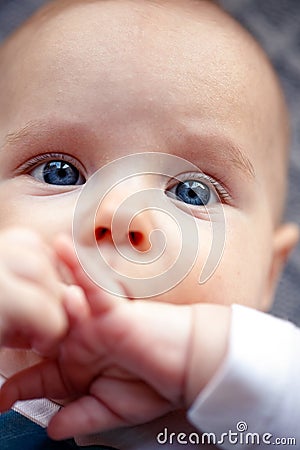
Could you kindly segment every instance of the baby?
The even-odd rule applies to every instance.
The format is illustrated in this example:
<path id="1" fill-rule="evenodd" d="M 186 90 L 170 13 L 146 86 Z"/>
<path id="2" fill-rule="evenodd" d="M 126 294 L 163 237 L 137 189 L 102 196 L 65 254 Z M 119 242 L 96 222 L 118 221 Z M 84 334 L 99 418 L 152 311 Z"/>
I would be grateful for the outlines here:
<path id="1" fill-rule="evenodd" d="M 226 355 L 233 303 L 265 311 L 271 306 L 278 277 L 298 238 L 297 226 L 281 223 L 285 198 L 289 132 L 285 103 L 276 77 L 264 53 L 249 34 L 212 2 L 186 0 L 60 1 L 47 5 L 5 42 L 0 55 L 1 90 L 0 137 L 1 265 L 0 269 L 2 345 L 19 349 L 2 349 L 0 361 L 1 372 L 5 378 L 40 360 L 39 353 L 48 358 L 36 369 L 30 369 L 6 385 L 1 398 L 3 410 L 16 400 L 43 396 L 70 400 L 49 425 L 49 434 L 57 439 L 112 430 L 83 443 L 99 443 L 125 449 L 155 448 L 155 436 L 166 427 L 194 432 L 186 417 L 186 412 L 219 369 Z M 77 239 L 86 251 L 94 248 L 94 236 L 108 267 L 96 266 L 92 276 L 100 287 L 89 280 L 78 262 L 70 241 L 74 211 L 93 174 L 107 166 L 114 181 L 106 189 L 97 181 L 96 186 L 105 193 L 95 215 L 94 229 L 83 212 L 74 223 Z M 189 270 L 182 276 L 180 269 L 170 286 L 151 289 L 148 281 L 167 271 L 180 249 L 180 237 L 172 213 L 185 234 L 191 222 L 197 231 L 185 244 L 190 252 L 197 250 Z M 208 279 L 203 283 L 198 281 L 210 252 L 215 230 L 221 229 L 226 224 L 225 245 Z M 160 230 L 167 240 L 163 255 L 155 262 L 146 259 L 160 242 L 155 236 L 154 230 Z M 164 196 L 156 209 L 148 193 L 161 191 Z M 143 280 L 147 287 L 141 296 L 136 280 Z M 127 261 L 134 252 L 134 264 Z"/>

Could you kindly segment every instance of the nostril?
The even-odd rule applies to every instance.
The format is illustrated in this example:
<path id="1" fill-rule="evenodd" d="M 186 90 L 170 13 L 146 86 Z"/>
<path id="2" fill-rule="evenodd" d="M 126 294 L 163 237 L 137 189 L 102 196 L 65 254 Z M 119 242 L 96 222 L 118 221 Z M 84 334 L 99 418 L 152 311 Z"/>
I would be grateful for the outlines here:
<path id="1" fill-rule="evenodd" d="M 140 246 L 143 240 L 143 236 L 141 232 L 134 231 L 130 231 L 132 232 L 129 232 L 129 239 L 132 245 L 136 247 Z"/>
<path id="2" fill-rule="evenodd" d="M 100 228 L 96 228 L 95 233 L 95 237 L 97 241 L 103 239 L 107 234 L 109 230 L 107 229 L 109 228 L 102 227 L 98 227 Z"/>
<path id="3" fill-rule="evenodd" d="M 129 231 L 128 236 L 129 240 L 134 247 L 140 247 L 142 246 L 144 242 L 144 238 L 142 233 L 137 231 Z M 95 229 L 95 238 L 98 242 L 109 236 L 110 236 L 110 232 L 109 228 L 103 227 L 99 227 Z"/>

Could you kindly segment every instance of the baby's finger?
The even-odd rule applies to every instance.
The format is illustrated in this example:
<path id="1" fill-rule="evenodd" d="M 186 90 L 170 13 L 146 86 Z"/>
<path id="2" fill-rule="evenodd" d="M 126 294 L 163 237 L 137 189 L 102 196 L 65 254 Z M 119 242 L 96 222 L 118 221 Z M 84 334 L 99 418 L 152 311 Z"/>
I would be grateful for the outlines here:
<path id="1" fill-rule="evenodd" d="M 57 364 L 53 361 L 46 361 L 18 373 L 5 382 L 0 391 L 0 411 L 3 412 L 9 410 L 16 401 L 33 399 L 38 398 L 68 398 L 68 391 L 63 381 Z"/>
<path id="2" fill-rule="evenodd" d="M 107 293 L 93 282 L 88 276 L 81 265 L 78 259 L 74 249 L 72 240 L 66 235 L 59 235 L 54 242 L 54 247 L 58 256 L 67 266 L 71 271 L 76 282 L 84 291 L 92 311 L 96 314 L 100 314 L 109 310 L 114 306 L 120 303 L 121 299 L 120 298 Z M 113 291 L 121 293 L 122 289 L 114 280 L 111 280 Z"/>
<path id="3" fill-rule="evenodd" d="M 15 283 L 12 287 L 10 280 L 3 280 L 2 284 L 3 290 L 0 295 L 3 297 L 0 326 L 0 337 L 1 345 L 12 347 L 16 347 L 21 337 L 33 347 L 40 352 L 47 351 L 57 343 L 66 333 L 68 329 L 68 322 L 66 313 L 64 309 L 56 300 L 57 299 L 43 289 L 29 282 Z M 17 341 L 13 340 L 17 337 Z"/>
<path id="4" fill-rule="evenodd" d="M 172 410 L 173 406 L 146 384 L 141 381 L 115 380 L 104 377 L 100 377 L 92 387 L 93 395 L 84 396 L 65 406 L 51 421 L 48 428 L 48 434 L 55 439 L 63 439 L 75 436 L 85 435 L 107 431 L 115 428 L 136 425 L 147 422 L 163 415 Z"/>
<path id="5" fill-rule="evenodd" d="M 59 288 L 59 280 L 60 278 L 56 269 L 55 253 L 42 239 L 38 234 L 30 230 L 14 228 L 13 229 L 4 231 L 1 235 L 0 242 L 0 252 L 2 257 L 0 262 L 2 270 L 13 274 L 18 278 L 38 283 L 54 294 L 59 298 L 60 293 Z"/>
<path id="6" fill-rule="evenodd" d="M 55 240 L 53 245 L 57 255 L 64 264 L 69 268 L 73 275 L 77 283 L 85 292 L 89 296 L 94 294 L 98 289 L 97 285 L 88 277 L 84 270 L 79 262 L 73 246 L 73 243 L 70 237 L 66 235 L 59 235 Z"/>
<path id="7" fill-rule="evenodd" d="M 85 396 L 67 405 L 58 412 L 50 421 L 47 431 L 49 436 L 53 439 L 58 440 L 71 438 L 77 436 L 91 434 L 124 426 L 129 425 L 122 417 L 120 417 L 104 404 L 102 404 L 95 398 L 91 396 Z"/>
<path id="8" fill-rule="evenodd" d="M 86 298 L 83 290 L 79 286 L 73 285 L 68 286 L 64 286 L 63 293 L 63 304 L 67 313 L 69 320 L 71 326 L 75 325 L 88 317 L 90 313 L 90 309 Z"/>

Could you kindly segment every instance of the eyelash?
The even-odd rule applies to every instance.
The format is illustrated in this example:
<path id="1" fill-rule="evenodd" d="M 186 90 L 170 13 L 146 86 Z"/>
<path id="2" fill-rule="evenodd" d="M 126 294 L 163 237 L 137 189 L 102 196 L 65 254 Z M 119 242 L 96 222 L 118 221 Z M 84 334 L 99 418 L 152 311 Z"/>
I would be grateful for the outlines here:
<path id="1" fill-rule="evenodd" d="M 217 180 L 204 173 L 201 173 L 191 172 L 189 173 L 184 173 L 177 176 L 171 180 L 171 182 L 170 186 L 168 186 L 169 189 L 173 187 L 180 182 L 188 180 L 203 181 L 209 182 L 214 188 L 220 197 L 221 200 L 225 202 L 231 200 L 231 196 L 228 192 L 222 185 L 222 180 Z"/>
<path id="2" fill-rule="evenodd" d="M 73 165 L 77 170 L 85 172 L 82 174 L 86 177 L 86 171 L 84 167 L 80 164 L 79 164 L 78 160 L 69 155 L 62 153 L 48 153 L 46 154 L 42 154 L 35 156 L 25 163 L 20 166 L 17 170 L 17 175 L 23 173 L 27 173 L 32 170 L 40 164 L 46 162 L 53 160 L 62 160 L 67 162 Z M 170 182 L 168 188 L 174 187 L 178 182 L 188 180 L 205 181 L 210 183 L 214 188 L 220 197 L 221 200 L 225 202 L 231 200 L 231 196 L 222 184 L 224 184 L 221 179 L 216 179 L 204 173 L 189 172 L 191 173 L 185 173 L 178 175 L 175 179 L 175 176 Z"/>
<path id="3" fill-rule="evenodd" d="M 78 160 L 69 155 L 68 155 L 61 153 L 47 153 L 49 154 L 44 154 L 38 155 L 32 158 L 28 161 L 17 168 L 17 176 L 21 173 L 27 173 L 31 170 L 32 170 L 40 164 L 44 162 L 44 163 L 48 162 L 52 160 L 60 160 L 65 161 L 73 165 L 77 170 L 81 171 L 86 172 L 84 168 L 81 164 L 79 164 Z"/>

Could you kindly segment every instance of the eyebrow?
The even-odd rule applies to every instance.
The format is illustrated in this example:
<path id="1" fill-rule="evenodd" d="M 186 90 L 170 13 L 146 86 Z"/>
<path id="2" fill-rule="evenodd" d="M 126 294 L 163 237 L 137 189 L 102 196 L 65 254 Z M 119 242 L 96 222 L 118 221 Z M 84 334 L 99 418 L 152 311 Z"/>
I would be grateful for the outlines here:
<path id="1" fill-rule="evenodd" d="M 5 144 L 3 145 L 11 144 L 15 144 L 23 138 L 27 136 L 30 126 L 30 124 L 27 124 L 19 130 L 12 132 L 10 132 L 6 135 L 5 140 Z"/>
<path id="2" fill-rule="evenodd" d="M 229 155 L 230 162 L 232 162 L 236 168 L 241 170 L 242 171 L 251 178 L 255 178 L 255 171 L 253 165 L 250 160 L 242 151 L 238 146 L 234 145 L 230 142 L 229 146 L 227 142 L 226 150 Z"/>
<path id="3" fill-rule="evenodd" d="M 7 134 L 4 139 L 4 144 L 0 146 L 0 150 L 5 147 L 25 145 L 34 148 L 45 144 L 49 150 L 58 150 L 65 145 L 66 139 L 72 146 L 79 146 L 88 145 L 90 139 L 94 138 L 94 134 L 88 128 L 84 123 L 61 120 L 54 120 L 50 119 L 46 121 L 30 121 L 20 128 Z"/>
<path id="4" fill-rule="evenodd" d="M 175 147 L 179 148 L 178 155 L 179 157 L 183 147 L 186 158 L 200 166 L 203 158 L 205 155 L 205 159 L 220 166 L 220 164 L 227 168 L 235 169 L 237 170 L 250 179 L 255 179 L 256 175 L 254 167 L 252 163 L 237 143 L 236 144 L 232 138 L 214 131 L 210 133 L 198 131 L 185 129 L 181 136 L 176 139 Z"/>
<path id="5" fill-rule="evenodd" d="M 187 133 L 185 139 L 188 143 L 185 153 L 189 158 L 193 162 L 197 161 L 202 155 L 201 148 L 205 148 L 211 158 L 212 161 L 222 160 L 227 167 L 229 162 L 237 169 L 249 177 L 255 179 L 255 170 L 249 158 L 243 152 L 238 145 L 234 144 L 232 140 L 223 135 L 219 136 L 214 134 L 208 135 L 204 135 L 192 133 Z M 84 124 L 72 123 L 64 124 L 66 123 L 55 123 L 34 121 L 30 121 L 18 130 L 10 132 L 5 137 L 5 145 L 15 145 L 29 137 L 34 141 L 40 142 L 39 135 L 41 130 L 45 135 L 55 132 L 57 135 L 61 130 L 65 133 L 72 133 L 72 137 L 76 139 L 76 135 L 79 135 L 87 129 Z M 183 153 L 181 149 L 186 147 L 184 142 L 179 144 L 179 156 Z M 178 145 L 178 140 L 176 144 Z"/>
<path id="6" fill-rule="evenodd" d="M 5 145 L 17 144 L 20 141 L 29 137 L 31 137 L 35 138 L 38 131 L 42 130 L 48 133 L 51 131 L 47 128 L 45 123 L 41 122 L 29 121 L 31 122 L 26 123 L 25 126 L 24 126 L 17 130 L 8 133 L 5 138 Z"/>

